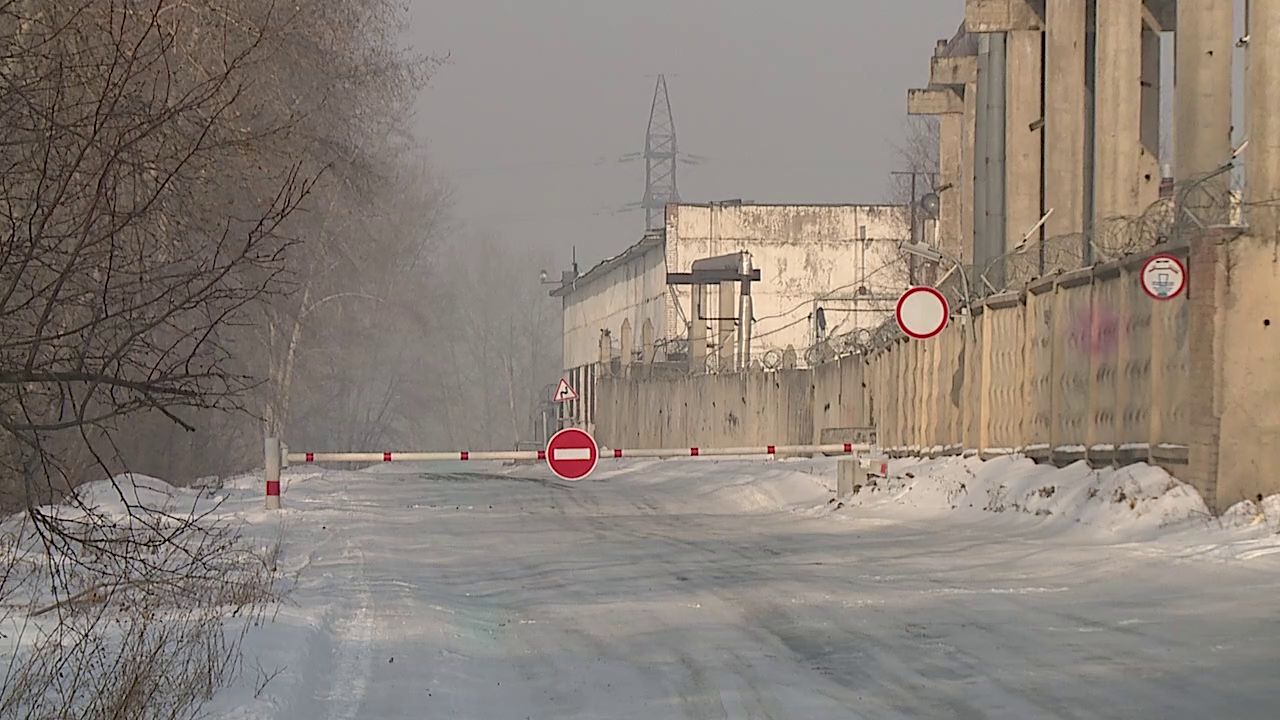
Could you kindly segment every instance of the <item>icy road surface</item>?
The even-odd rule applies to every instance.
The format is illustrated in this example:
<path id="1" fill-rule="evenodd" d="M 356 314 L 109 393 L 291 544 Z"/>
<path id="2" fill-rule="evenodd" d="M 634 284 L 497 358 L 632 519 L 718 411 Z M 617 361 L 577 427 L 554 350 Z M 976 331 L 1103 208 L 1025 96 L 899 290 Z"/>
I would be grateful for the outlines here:
<path id="1" fill-rule="evenodd" d="M 572 484 L 553 480 L 544 469 L 439 475 L 398 468 L 294 477 L 287 489 L 285 562 L 302 569 L 291 606 L 250 642 L 250 663 L 284 668 L 257 700 L 220 711 L 224 717 L 510 720 L 606 719 L 1041 718 L 1277 719 L 1280 704 L 1280 554 L 1224 561 L 1183 544 L 1121 540 L 1108 531 L 1073 531 L 1029 514 L 899 512 L 873 507 L 827 513 L 833 462 L 757 463 L 648 463 Z"/>

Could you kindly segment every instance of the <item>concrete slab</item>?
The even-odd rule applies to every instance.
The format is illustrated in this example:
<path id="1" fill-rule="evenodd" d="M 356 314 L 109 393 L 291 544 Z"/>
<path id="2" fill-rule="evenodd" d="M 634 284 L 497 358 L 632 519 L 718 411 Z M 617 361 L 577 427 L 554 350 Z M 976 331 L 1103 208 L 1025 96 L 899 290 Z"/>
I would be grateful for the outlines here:
<path id="1" fill-rule="evenodd" d="M 929 115 L 958 114 L 964 112 L 964 103 L 963 94 L 952 88 L 914 88 L 908 90 L 907 105 L 907 115 Z"/>
<path id="2" fill-rule="evenodd" d="M 1044 29 L 1045 0 L 966 0 L 965 13 L 965 25 L 969 32 L 980 33 L 1003 32 L 1025 30 L 1040 30 Z"/>
<path id="3" fill-rule="evenodd" d="M 945 56 L 931 58 L 930 79 L 931 86 L 960 87 L 977 81 L 977 56 Z"/>

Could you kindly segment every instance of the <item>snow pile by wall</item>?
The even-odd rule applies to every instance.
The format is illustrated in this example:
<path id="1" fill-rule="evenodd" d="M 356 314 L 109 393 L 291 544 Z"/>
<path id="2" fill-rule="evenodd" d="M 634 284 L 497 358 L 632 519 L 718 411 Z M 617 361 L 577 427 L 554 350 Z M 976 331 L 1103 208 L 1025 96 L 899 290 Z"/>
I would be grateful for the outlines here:
<path id="1" fill-rule="evenodd" d="M 1037 463 L 1025 457 L 1012 456 L 983 461 L 976 458 L 904 459 L 891 461 L 887 478 L 872 478 L 852 494 L 827 504 L 824 512 L 842 512 L 850 508 L 896 508 L 921 512 L 956 511 L 978 511 L 988 513 L 1016 513 L 1053 520 L 1067 520 L 1137 539 L 1157 537 L 1173 530 L 1210 525 L 1223 530 L 1244 527 L 1280 532 L 1280 496 L 1267 497 L 1262 503 L 1242 502 L 1227 510 L 1220 518 L 1213 518 L 1198 491 L 1159 468 L 1142 463 L 1116 468 L 1091 468 L 1083 461 L 1061 468 Z"/>

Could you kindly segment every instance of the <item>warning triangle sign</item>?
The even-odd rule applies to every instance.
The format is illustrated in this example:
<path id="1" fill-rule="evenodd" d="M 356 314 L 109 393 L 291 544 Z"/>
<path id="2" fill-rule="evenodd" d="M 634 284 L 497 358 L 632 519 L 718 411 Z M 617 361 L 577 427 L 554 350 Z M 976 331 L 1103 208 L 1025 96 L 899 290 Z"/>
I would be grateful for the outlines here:
<path id="1" fill-rule="evenodd" d="M 559 382 L 553 397 L 553 402 L 565 402 L 580 399 L 575 390 L 569 385 L 566 379 L 562 378 Z"/>

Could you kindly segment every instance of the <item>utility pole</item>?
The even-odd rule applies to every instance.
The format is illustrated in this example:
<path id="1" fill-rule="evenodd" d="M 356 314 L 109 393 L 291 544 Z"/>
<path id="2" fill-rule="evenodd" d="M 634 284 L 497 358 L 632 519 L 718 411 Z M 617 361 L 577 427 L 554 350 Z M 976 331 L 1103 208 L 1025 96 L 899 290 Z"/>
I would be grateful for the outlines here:
<path id="1" fill-rule="evenodd" d="M 914 170 L 909 171 L 892 171 L 890 176 L 899 177 L 910 176 L 910 242 L 917 245 L 920 241 L 919 234 L 919 217 L 918 219 L 920 197 L 918 191 L 918 178 L 922 176 L 928 176 L 931 189 L 936 185 L 939 173 Z M 909 258 L 909 282 L 913 285 L 917 283 L 919 259 L 913 256 Z"/>

